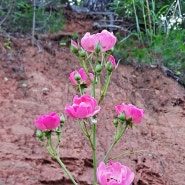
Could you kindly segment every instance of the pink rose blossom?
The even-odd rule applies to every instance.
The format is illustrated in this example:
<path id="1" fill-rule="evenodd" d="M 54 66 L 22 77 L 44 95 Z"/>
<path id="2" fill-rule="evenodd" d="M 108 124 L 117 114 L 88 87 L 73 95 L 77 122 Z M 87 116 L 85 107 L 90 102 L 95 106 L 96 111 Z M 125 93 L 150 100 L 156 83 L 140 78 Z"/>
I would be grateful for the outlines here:
<path id="1" fill-rule="evenodd" d="M 142 120 L 144 112 L 143 109 L 140 109 L 131 104 L 127 104 L 129 105 L 123 103 L 122 104 L 115 106 L 115 107 L 117 114 L 120 114 L 124 112 L 124 113 L 126 117 L 126 119 L 127 119 L 131 118 L 132 123 L 136 124 L 140 124 Z"/>
<path id="2" fill-rule="evenodd" d="M 107 58 L 107 63 L 110 62 L 111 62 L 115 69 L 117 65 L 117 63 L 116 65 L 115 59 L 113 55 L 110 55 L 108 59 Z"/>
<path id="3" fill-rule="evenodd" d="M 106 31 L 108 30 L 104 30 L 100 33 L 94 34 L 91 35 L 88 31 L 81 40 L 81 45 L 83 48 L 85 50 L 89 52 L 93 52 L 95 51 L 95 47 L 98 43 L 99 41 L 100 43 L 102 52 L 103 51 L 107 51 L 113 48 L 115 44 L 117 39 L 112 32 Z"/>
<path id="4" fill-rule="evenodd" d="M 98 167 L 97 170 L 97 178 L 100 185 L 129 185 L 133 182 L 134 178 L 134 174 L 130 169 L 129 167 L 125 166 L 118 162 L 116 162 L 110 161 L 109 165 L 107 167 L 104 162 L 101 162 Z"/>
<path id="5" fill-rule="evenodd" d="M 84 69 L 82 68 L 79 69 L 79 70 L 71 72 L 70 75 L 69 80 L 70 78 L 71 83 L 74 85 L 78 85 L 77 81 L 75 79 L 75 75 L 78 74 L 80 75 L 81 79 L 80 80 L 80 84 L 84 84 L 89 85 L 91 84 L 90 80 L 89 80 L 87 75 Z M 94 77 L 92 73 L 89 73 L 89 76 L 92 80 Z"/>
<path id="6" fill-rule="evenodd" d="M 73 118 L 86 118 L 91 117 L 98 113 L 100 110 L 100 106 L 97 106 L 97 100 L 87 94 L 85 94 L 80 97 L 79 98 L 77 94 L 73 99 L 73 104 L 72 106 L 66 105 L 65 110 L 66 113 Z"/>
<path id="7" fill-rule="evenodd" d="M 54 111 L 53 113 L 46 115 L 41 115 L 34 121 L 35 125 L 38 129 L 42 131 L 51 130 L 57 128 L 60 124 L 60 118 Z"/>

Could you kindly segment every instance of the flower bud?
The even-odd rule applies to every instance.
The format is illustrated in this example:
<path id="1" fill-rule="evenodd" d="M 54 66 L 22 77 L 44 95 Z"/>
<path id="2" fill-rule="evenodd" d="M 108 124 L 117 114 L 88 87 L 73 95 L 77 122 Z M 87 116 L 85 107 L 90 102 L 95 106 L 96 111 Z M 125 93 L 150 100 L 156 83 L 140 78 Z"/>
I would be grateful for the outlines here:
<path id="1" fill-rule="evenodd" d="M 113 121 L 114 126 L 117 127 L 118 125 L 118 121 L 119 120 L 115 119 Z"/>
<path id="2" fill-rule="evenodd" d="M 75 79 L 77 82 L 78 83 L 80 81 L 81 77 L 79 73 L 76 73 L 75 75 Z"/>
<path id="3" fill-rule="evenodd" d="M 63 115 L 60 116 L 60 122 L 62 126 L 65 121 L 65 119 Z"/>
<path id="4" fill-rule="evenodd" d="M 83 58 L 85 58 L 86 54 L 85 50 L 81 49 L 79 52 L 79 56 Z"/>
<path id="5" fill-rule="evenodd" d="M 78 53 L 78 49 L 72 45 L 71 46 L 70 48 L 73 53 L 76 54 Z"/>
<path id="6" fill-rule="evenodd" d="M 126 118 L 124 113 L 122 113 L 118 115 L 118 119 L 121 121 L 125 121 Z"/>
<path id="7" fill-rule="evenodd" d="M 102 68 L 100 64 L 98 64 L 97 66 L 96 64 L 95 71 L 98 73 L 96 74 L 100 74 L 102 69 Z"/>
<path id="8" fill-rule="evenodd" d="M 100 42 L 98 42 L 95 47 L 95 51 L 97 55 L 98 54 L 101 52 L 101 46 Z"/>
<path id="9" fill-rule="evenodd" d="M 106 65 L 106 67 L 107 71 L 111 73 L 114 69 L 114 67 L 112 63 L 110 62 L 109 61 Z"/>
<path id="10" fill-rule="evenodd" d="M 36 133 L 36 137 L 40 140 L 43 141 L 43 132 L 42 131 L 37 129 Z"/>
<path id="11" fill-rule="evenodd" d="M 107 63 L 111 63 L 114 67 L 115 70 L 117 66 L 115 59 L 113 55 L 110 55 L 107 60 Z"/>
<path id="12" fill-rule="evenodd" d="M 75 54 L 78 54 L 78 45 L 75 41 L 71 40 L 71 48 L 70 46 L 71 51 Z"/>

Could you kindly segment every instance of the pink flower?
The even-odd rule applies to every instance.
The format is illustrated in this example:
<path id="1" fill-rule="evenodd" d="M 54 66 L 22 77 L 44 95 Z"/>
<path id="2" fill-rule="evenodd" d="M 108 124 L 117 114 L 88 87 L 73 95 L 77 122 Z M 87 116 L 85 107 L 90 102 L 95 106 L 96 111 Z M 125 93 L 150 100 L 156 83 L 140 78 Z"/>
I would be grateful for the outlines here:
<path id="1" fill-rule="evenodd" d="M 77 81 L 75 79 L 75 75 L 78 74 L 79 74 L 81 79 L 80 80 L 80 84 L 84 84 L 89 85 L 91 84 L 90 80 L 89 80 L 87 75 L 84 69 L 82 68 L 81 67 L 78 71 L 74 71 L 70 73 L 70 77 L 69 78 L 72 84 L 74 85 L 78 85 Z M 94 77 L 92 73 L 89 73 L 89 76 L 92 80 Z"/>
<path id="2" fill-rule="evenodd" d="M 132 123 L 136 124 L 140 124 L 143 117 L 144 112 L 143 109 L 140 109 L 131 104 L 127 104 L 129 105 L 123 103 L 122 104 L 115 106 L 115 107 L 117 114 L 120 114 L 124 112 L 124 113 L 126 117 L 126 119 L 127 119 L 131 118 Z"/>
<path id="3" fill-rule="evenodd" d="M 107 63 L 111 62 L 114 67 L 115 69 L 117 65 L 117 63 L 116 65 L 115 59 L 113 55 L 110 55 L 108 59 L 107 58 Z"/>
<path id="4" fill-rule="evenodd" d="M 60 118 L 54 111 L 53 113 L 46 115 L 41 115 L 34 121 L 35 125 L 38 129 L 42 131 L 51 130 L 57 128 L 60 124 Z"/>
<path id="5" fill-rule="evenodd" d="M 81 45 L 83 48 L 85 50 L 89 52 L 94 52 L 95 48 L 95 47 L 98 43 L 99 41 L 101 45 L 101 50 L 103 51 L 107 51 L 114 47 L 115 44 L 117 39 L 112 32 L 108 32 L 107 30 L 103 30 L 101 33 L 93 34 L 91 35 L 88 31 L 81 40 Z"/>
<path id="6" fill-rule="evenodd" d="M 134 178 L 134 173 L 128 167 L 121 164 L 122 163 L 110 161 L 109 165 L 107 167 L 104 162 L 101 162 L 98 167 L 97 170 L 97 178 L 100 185 L 129 185 L 133 182 Z"/>
<path id="7" fill-rule="evenodd" d="M 91 117 L 98 113 L 100 110 L 100 106 L 97 106 L 97 100 L 92 97 L 86 94 L 85 94 L 80 97 L 79 98 L 77 94 L 73 99 L 73 104 L 72 106 L 66 105 L 65 110 L 67 114 L 73 118 L 84 118 Z"/>

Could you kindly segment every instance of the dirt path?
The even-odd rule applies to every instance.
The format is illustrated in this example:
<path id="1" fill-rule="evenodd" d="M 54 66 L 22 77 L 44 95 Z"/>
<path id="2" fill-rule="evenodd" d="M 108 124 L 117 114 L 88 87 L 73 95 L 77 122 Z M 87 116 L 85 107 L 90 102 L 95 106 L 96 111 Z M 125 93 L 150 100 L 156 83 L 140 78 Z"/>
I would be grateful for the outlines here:
<path id="1" fill-rule="evenodd" d="M 68 74 L 79 67 L 76 59 L 70 51 L 68 47 L 56 47 L 54 55 L 43 50 L 42 52 L 38 52 L 38 48 L 30 46 L 25 40 L 18 40 L 21 46 L 15 46 L 10 50 L 5 49 L 1 40 L 0 67 L 0 122 L 1 126 L 0 133 L 0 185 L 66 185 L 71 184 L 55 162 L 48 156 L 42 147 L 40 142 L 35 138 L 35 129 L 33 121 L 38 115 L 55 111 L 63 114 L 65 105 L 71 103 L 75 91 L 72 86 L 68 83 Z M 103 105 L 107 105 L 102 108 L 98 123 L 98 161 L 99 163 L 112 140 L 112 132 L 113 128 L 112 121 L 115 114 L 114 106 L 122 102 L 131 103 L 145 110 L 145 115 L 142 125 L 127 132 L 111 154 L 112 157 L 119 154 L 132 151 L 145 150 L 141 152 L 123 156 L 120 160 L 123 164 L 127 165 L 137 174 L 133 185 L 181 185 L 185 184 L 185 90 L 178 83 L 167 77 L 157 68 L 138 68 L 120 65 L 112 76 L 112 83 Z M 64 129 L 63 138 L 61 146 L 61 156 L 64 162 L 78 180 L 80 185 L 91 185 L 93 179 L 91 153 L 88 143 L 78 128 L 74 120 L 67 118 L 67 122 Z"/>

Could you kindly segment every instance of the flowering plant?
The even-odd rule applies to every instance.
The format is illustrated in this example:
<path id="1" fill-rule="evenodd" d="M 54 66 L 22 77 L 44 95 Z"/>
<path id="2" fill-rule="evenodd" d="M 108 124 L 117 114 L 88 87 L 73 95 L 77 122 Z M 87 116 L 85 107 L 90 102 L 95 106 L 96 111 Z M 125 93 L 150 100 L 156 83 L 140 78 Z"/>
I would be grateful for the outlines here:
<path id="1" fill-rule="evenodd" d="M 144 111 L 130 104 L 121 103 L 120 105 L 116 105 L 115 108 L 117 115 L 113 122 L 115 128 L 114 139 L 112 144 L 99 165 L 97 165 L 96 156 L 96 127 L 98 126 L 97 119 L 98 114 L 101 112 L 101 104 L 107 92 L 111 77 L 117 66 L 115 59 L 111 52 L 117 40 L 113 33 L 104 30 L 100 33 L 94 34 L 86 33 L 81 40 L 81 45 L 72 40 L 71 43 L 71 51 L 77 56 L 81 68 L 70 73 L 69 78 L 72 84 L 77 87 L 78 94 L 74 96 L 72 105 L 65 105 L 65 113 L 72 118 L 76 120 L 81 130 L 89 141 L 92 152 L 94 175 L 94 185 L 100 184 L 101 185 L 130 185 L 134 179 L 134 174 L 129 167 L 125 166 L 118 162 L 111 161 L 107 165 L 109 154 L 128 128 L 141 123 L 143 117 Z M 66 167 L 60 157 L 60 143 L 65 120 L 64 115 L 60 116 L 56 113 L 54 113 L 39 116 L 34 122 L 38 132 L 36 134 L 49 154 L 56 160 L 68 176 L 71 181 L 76 185 L 78 184 Z M 91 95 L 87 94 L 84 90 L 89 86 L 91 86 Z M 101 78 L 105 71 L 106 73 L 106 79 L 103 84 Z M 100 91 L 96 91 L 97 88 Z M 55 135 L 55 137 L 51 136 Z"/>

